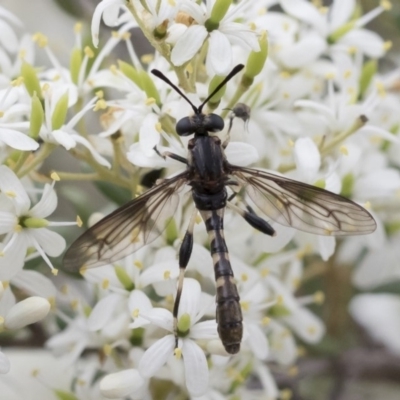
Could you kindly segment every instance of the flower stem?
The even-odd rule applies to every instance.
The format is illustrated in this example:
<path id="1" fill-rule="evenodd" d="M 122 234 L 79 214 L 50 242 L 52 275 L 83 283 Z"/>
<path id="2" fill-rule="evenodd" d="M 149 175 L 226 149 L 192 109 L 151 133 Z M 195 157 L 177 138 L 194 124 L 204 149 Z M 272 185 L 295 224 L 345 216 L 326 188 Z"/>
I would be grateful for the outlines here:
<path id="1" fill-rule="evenodd" d="M 18 172 L 17 171 L 17 176 L 20 178 L 24 176 L 35 169 L 38 166 L 48 157 L 57 146 L 54 144 L 49 143 L 45 143 L 37 154 L 35 158 L 22 169 Z"/>

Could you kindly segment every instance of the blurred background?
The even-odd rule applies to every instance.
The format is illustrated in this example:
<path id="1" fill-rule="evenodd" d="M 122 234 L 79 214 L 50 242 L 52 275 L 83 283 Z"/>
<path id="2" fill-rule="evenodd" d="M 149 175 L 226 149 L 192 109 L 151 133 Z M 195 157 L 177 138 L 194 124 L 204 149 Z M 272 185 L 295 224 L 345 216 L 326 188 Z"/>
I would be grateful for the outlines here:
<path id="1" fill-rule="evenodd" d="M 299 360 L 298 365 L 288 372 L 274 371 L 273 365 L 271 368 L 281 388 L 289 388 L 292 395 L 291 399 L 316 400 L 361 400 L 369 399 L 396 400 L 400 399 L 400 357 L 392 354 L 381 345 L 368 336 L 351 318 L 348 313 L 348 304 L 350 299 L 356 292 L 351 283 L 351 270 L 347 268 L 338 268 L 333 261 L 321 266 L 322 261 L 312 259 L 305 272 L 305 281 L 301 288 L 299 295 L 321 290 L 327 295 L 324 305 L 315 307 L 314 311 L 324 319 L 327 327 L 327 335 L 321 343 L 310 348 L 301 347 L 302 356 Z M 49 44 L 63 65 L 68 65 L 70 50 L 74 44 L 73 26 L 78 20 L 86 24 L 86 38 L 90 44 L 90 19 L 99 0 L 1 0 L 0 5 L 8 9 L 19 17 L 24 23 L 26 30 L 33 33 L 39 31 L 48 36 Z M 382 36 L 386 40 L 392 41 L 393 45 L 387 56 L 380 64 L 381 71 L 392 70 L 400 65 L 400 0 L 392 0 L 392 10 L 379 16 L 368 27 Z M 151 49 L 138 31 L 131 36 L 139 56 L 148 53 Z M 57 159 L 58 169 L 61 161 L 67 170 L 72 171 L 74 167 L 72 160 L 65 151 L 60 150 L 53 158 L 53 162 Z M 69 203 L 60 199 L 59 216 L 74 218 L 75 211 L 69 208 Z M 393 283 L 375 289 L 375 292 L 400 294 L 399 283 Z M 60 190 L 87 190 L 87 184 L 79 185 L 72 182 L 59 185 Z M 380 4 L 378 0 L 360 0 L 364 13 Z M 49 63 L 44 53 L 38 51 L 37 65 Z M 108 27 L 103 26 L 100 32 L 103 37 L 109 37 Z M 44 172 L 49 171 L 52 166 L 52 159 L 42 168 Z M 118 48 L 114 58 L 125 58 L 121 48 L 119 55 Z M 95 196 L 100 206 L 104 203 L 99 196 Z M 315 1 L 329 6 L 330 1 Z M 0 341 L 0 346 L 13 344 Z M 40 346 L 42 341 L 38 340 L 34 345 Z"/>

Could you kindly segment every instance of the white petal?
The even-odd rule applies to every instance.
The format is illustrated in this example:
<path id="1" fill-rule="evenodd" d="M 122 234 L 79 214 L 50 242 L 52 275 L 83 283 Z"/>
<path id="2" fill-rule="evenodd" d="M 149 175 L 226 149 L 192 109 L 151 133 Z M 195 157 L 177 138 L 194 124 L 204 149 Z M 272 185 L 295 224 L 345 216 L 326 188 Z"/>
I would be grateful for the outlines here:
<path id="1" fill-rule="evenodd" d="M 57 290 L 53 282 L 48 278 L 41 273 L 33 270 L 21 270 L 13 279 L 13 285 L 14 285 L 25 292 L 31 295 L 39 295 L 48 299 L 54 299 L 56 295 Z"/>
<path id="2" fill-rule="evenodd" d="M 145 316 L 150 322 L 171 332 L 173 331 L 173 317 L 171 312 L 170 311 L 163 308 L 154 308 L 150 310 L 149 310 Z"/>
<path id="3" fill-rule="evenodd" d="M 372 31 L 365 29 L 355 29 L 346 34 L 339 42 L 341 44 L 345 44 L 352 47 L 355 47 L 368 56 L 372 58 L 378 58 L 382 57 L 385 53 L 385 46 L 384 41 L 379 35 Z"/>
<path id="4" fill-rule="evenodd" d="M 93 309 L 88 319 L 88 329 L 91 331 L 96 331 L 101 329 L 108 323 L 115 313 L 118 305 L 125 300 L 121 295 L 113 293 L 114 294 L 110 294 L 99 301 L 97 303 Z"/>
<path id="5" fill-rule="evenodd" d="M 221 32 L 226 35 L 231 45 L 234 44 L 239 46 L 245 49 L 251 50 L 257 52 L 261 49 L 257 37 L 257 33 L 251 29 L 247 28 L 242 24 L 233 22 L 224 22 L 220 27 Z"/>
<path id="6" fill-rule="evenodd" d="M 149 322 L 148 320 L 144 319 L 141 315 L 147 316 L 150 311 L 153 307 L 150 300 L 144 292 L 140 290 L 133 290 L 130 294 L 129 298 L 128 303 L 129 310 L 132 316 L 137 313 L 142 314 L 137 317 L 134 317 L 135 321 L 130 326 L 131 329 L 148 324 Z"/>
<path id="7" fill-rule="evenodd" d="M 203 350 L 194 342 L 190 340 L 184 340 L 182 350 L 185 374 L 186 387 L 192 396 L 203 396 L 208 390 L 209 375 L 207 361 Z"/>
<path id="8" fill-rule="evenodd" d="M 18 39 L 16 34 L 9 24 L 5 22 L 2 20 L 0 20 L 0 29 L 1 33 L 0 38 L 0 42 L 1 46 L 7 50 L 9 52 L 14 53 L 17 51 L 18 47 Z"/>
<path id="9" fill-rule="evenodd" d="M 28 245 L 28 240 L 24 234 L 18 234 L 18 236 L 13 244 L 10 248 L 8 248 L 4 255 L 0 255 L 0 281 L 9 281 L 14 276 L 22 269 L 24 265 L 24 261 Z M 4 246 L 0 243 L 0 254 Z"/>
<path id="10" fill-rule="evenodd" d="M 100 390 L 103 396 L 113 399 L 126 397 L 130 395 L 135 391 L 141 388 L 145 381 L 140 375 L 138 371 L 134 369 L 126 370 L 107 375 L 101 380 L 100 385 Z"/>
<path id="11" fill-rule="evenodd" d="M 335 250 L 336 242 L 336 241 L 335 237 L 327 236 L 318 236 L 318 249 L 322 259 L 326 261 L 332 256 Z"/>
<path id="12" fill-rule="evenodd" d="M 186 30 L 182 37 L 178 40 L 171 53 L 171 59 L 172 63 L 176 66 L 181 66 L 186 62 L 192 59 L 193 57 L 198 51 L 202 45 L 208 34 L 208 33 L 204 27 L 205 26 L 193 25 Z"/>
<path id="13" fill-rule="evenodd" d="M 350 312 L 353 318 L 361 325 L 365 328 L 372 337 L 382 343 L 391 351 L 395 354 L 400 355 L 400 296 L 392 294 L 364 294 L 355 296 L 350 305 Z"/>
<path id="14" fill-rule="evenodd" d="M 46 228 L 39 229 L 29 229 L 29 235 L 32 235 L 37 241 L 40 246 L 44 251 L 46 253 L 50 256 L 55 257 L 59 256 L 64 250 L 66 246 L 66 241 L 61 235 Z"/>
<path id="15" fill-rule="evenodd" d="M 156 126 L 158 123 L 158 117 L 154 114 L 148 114 L 144 119 L 139 131 L 139 138 L 140 148 L 147 158 L 155 154 L 155 150 L 154 152 L 154 147 L 159 144 L 160 140 L 160 133 L 157 131 Z"/>
<path id="16" fill-rule="evenodd" d="M 210 320 L 206 321 L 203 321 L 195 324 L 190 330 L 190 337 L 194 339 L 217 339 L 218 337 L 217 326 L 216 320 Z"/>
<path id="17" fill-rule="evenodd" d="M 146 350 L 139 363 L 138 369 L 143 378 L 149 378 L 153 377 L 156 373 L 166 362 L 169 357 L 173 355 L 173 353 L 175 346 L 175 339 L 173 335 L 167 335 L 156 342 Z"/>
<path id="18" fill-rule="evenodd" d="M 29 208 L 31 203 L 29 198 L 22 184 L 15 174 L 9 168 L 4 165 L 0 166 L 0 191 L 9 196 L 16 203 L 17 207 L 17 214 L 26 213 Z"/>
<path id="19" fill-rule="evenodd" d="M 115 4 L 120 3 L 120 0 L 103 0 L 97 5 L 92 18 L 91 28 L 92 38 L 93 43 L 95 47 L 98 47 L 99 38 L 98 33 L 99 35 L 99 29 L 102 15 L 105 10 L 109 7 Z"/>
<path id="20" fill-rule="evenodd" d="M 266 335 L 259 326 L 249 323 L 246 326 L 249 333 L 249 337 L 247 341 L 246 341 L 252 350 L 254 355 L 260 360 L 266 360 L 269 354 L 269 346 Z"/>
<path id="21" fill-rule="evenodd" d="M 316 175 L 319 170 L 321 163 L 321 159 L 319 151 L 314 141 L 313 142 L 311 138 L 307 137 L 305 138 L 301 138 L 296 140 L 294 148 L 294 156 L 297 168 L 306 181 L 311 183 L 312 179 L 314 179 Z"/>
<path id="22" fill-rule="evenodd" d="M 76 142 L 71 136 L 69 133 L 63 130 L 59 129 L 60 130 L 54 130 L 49 134 L 44 133 L 42 134 L 41 132 L 41 136 L 45 141 L 49 141 L 49 140 L 53 141 L 58 144 L 62 145 L 66 150 L 70 150 L 70 149 L 75 147 L 76 146 Z"/>
<path id="23" fill-rule="evenodd" d="M 207 57 L 207 64 L 209 64 L 214 72 L 218 75 L 226 75 L 230 71 L 232 63 L 232 52 L 231 45 L 228 39 L 224 34 L 217 30 L 215 30 L 210 33 L 208 54 Z"/>
<path id="24" fill-rule="evenodd" d="M 5 212 L 0 212 L 0 235 L 8 233 L 13 231 L 14 227 L 18 224 L 18 219 L 13 213 L 3 211 Z"/>
<path id="25" fill-rule="evenodd" d="M 381 197 L 388 196 L 392 194 L 400 188 L 400 176 L 399 171 L 391 168 L 387 168 L 372 172 L 362 177 L 357 180 L 354 186 L 354 192 L 356 197 L 362 199 L 366 199 L 368 200 L 375 197 Z"/>
<path id="26" fill-rule="evenodd" d="M 229 142 L 229 143 L 225 151 L 228 161 L 232 164 L 240 166 L 247 166 L 254 163 L 258 161 L 259 155 L 256 148 L 249 144 L 242 142 Z"/>
<path id="27" fill-rule="evenodd" d="M 190 1 L 186 1 L 182 3 L 180 7 L 181 11 L 185 12 L 195 19 L 194 20 L 200 25 L 203 25 L 205 21 L 207 16 L 206 13 L 202 7 L 198 4 L 194 2 Z"/>
<path id="28" fill-rule="evenodd" d="M 53 188 L 52 185 L 46 184 L 41 198 L 39 202 L 35 206 L 30 209 L 30 215 L 37 218 L 44 218 L 53 213 L 57 206 L 57 197 L 56 193 Z"/>
<path id="29" fill-rule="evenodd" d="M 0 128 L 0 140 L 9 146 L 15 149 L 25 151 L 35 150 L 38 149 L 39 145 L 37 142 L 25 134 L 18 131 L 12 129 Z"/>
<path id="30" fill-rule="evenodd" d="M 335 0 L 332 4 L 329 14 L 330 24 L 330 33 L 342 26 L 345 22 L 349 21 L 355 8 L 355 0 Z"/>
<path id="31" fill-rule="evenodd" d="M 103 157 L 99 154 L 87 139 L 75 134 L 70 135 L 76 140 L 76 142 L 81 144 L 87 148 L 98 163 L 108 168 L 111 168 L 111 164 Z"/>
<path id="32" fill-rule="evenodd" d="M 7 314 L 5 318 L 5 324 L 6 328 L 12 330 L 16 330 L 21 328 L 27 325 L 37 322 L 45 318 L 50 310 L 50 303 L 46 299 L 37 296 L 33 296 L 21 301 L 11 308 L 11 309 Z"/>
<path id="33" fill-rule="evenodd" d="M 295 17 L 300 20 L 310 24 L 316 28 L 321 34 L 325 33 L 327 29 L 327 25 L 326 20 L 322 15 L 317 9 L 317 8 L 310 3 L 304 0 L 280 0 L 280 3 L 283 9 L 286 13 Z"/>
<path id="34" fill-rule="evenodd" d="M 8 359 L 3 352 L 0 351 L 0 374 L 5 374 L 9 372 L 10 368 L 10 363 Z"/>
<path id="35" fill-rule="evenodd" d="M 156 282 L 162 282 L 166 280 L 165 276 L 168 276 L 168 280 L 177 278 L 179 274 L 179 268 L 177 260 L 173 259 L 175 260 L 170 260 L 163 262 L 158 263 L 148 268 L 141 274 L 140 279 L 140 286 L 145 287 Z"/>
<path id="36" fill-rule="evenodd" d="M 280 60 L 284 63 L 286 67 L 296 69 L 303 67 L 316 61 L 322 54 L 326 50 L 327 46 L 326 41 L 320 37 L 316 35 L 310 35 L 304 38 L 303 38 L 295 44 L 284 48 L 278 52 L 278 56 Z"/>
<path id="37" fill-rule="evenodd" d="M 189 314 L 192 320 L 192 324 L 196 316 L 199 308 L 199 304 L 201 289 L 199 282 L 197 280 L 190 278 L 185 278 L 184 280 L 182 293 L 179 307 L 178 318 L 184 314 Z"/>

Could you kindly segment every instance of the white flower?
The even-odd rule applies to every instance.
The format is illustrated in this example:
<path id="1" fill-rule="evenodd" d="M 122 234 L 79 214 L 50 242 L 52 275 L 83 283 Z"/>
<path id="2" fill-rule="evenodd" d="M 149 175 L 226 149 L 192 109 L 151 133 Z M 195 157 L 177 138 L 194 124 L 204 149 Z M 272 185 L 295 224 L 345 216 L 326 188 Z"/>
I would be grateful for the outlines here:
<path id="1" fill-rule="evenodd" d="M 0 374 L 5 374 L 9 372 L 10 368 L 10 363 L 8 359 L 2 351 L 0 351 Z"/>
<path id="2" fill-rule="evenodd" d="M 130 396 L 136 397 L 134 392 L 138 391 L 140 392 L 145 381 L 140 375 L 136 369 L 128 369 L 122 371 L 110 374 L 103 378 L 100 383 L 100 388 L 102 395 L 108 398 L 119 398 L 123 397 Z"/>
<path id="3" fill-rule="evenodd" d="M 210 16 L 215 1 L 211 0 L 207 0 L 205 8 L 201 5 L 197 4 L 192 1 L 183 1 L 180 9 L 193 17 L 197 24 L 188 27 L 176 42 L 171 53 L 171 60 L 175 66 L 180 66 L 192 59 L 194 55 L 198 52 L 206 39 L 210 42 L 207 55 L 207 69 L 209 72 L 213 71 L 218 75 L 223 75 L 229 72 L 232 66 L 233 57 L 232 52 L 232 44 L 238 44 L 248 50 L 259 51 L 259 45 L 257 39 L 256 33 L 241 23 L 233 22 L 247 5 L 250 1 L 243 1 L 238 5 L 231 8 L 219 23 L 218 29 L 208 32 L 204 25 Z"/>
<path id="4" fill-rule="evenodd" d="M 174 335 L 170 334 L 157 341 L 147 349 L 139 364 L 139 371 L 143 377 L 150 378 L 155 375 L 160 368 L 171 358 L 174 357 L 174 348 L 175 350 L 175 356 L 179 358 L 182 354 L 185 374 L 185 380 L 187 389 L 192 396 L 200 396 L 206 392 L 208 388 L 208 372 L 207 361 L 204 352 L 194 340 L 209 339 L 213 339 L 217 338 L 217 332 L 215 320 L 199 322 L 209 304 L 204 304 L 200 286 L 198 282 L 189 278 L 184 278 L 183 290 L 178 313 L 178 329 L 182 318 L 187 320 L 187 331 L 179 333 L 178 349 L 175 349 L 175 341 Z M 153 323 L 173 333 L 173 318 L 172 313 L 164 309 L 154 308 L 145 316 Z"/>
<path id="5" fill-rule="evenodd" d="M 361 294 L 354 297 L 350 304 L 350 312 L 353 317 L 376 341 L 383 343 L 393 354 L 400 355 L 400 298 L 398 295 L 381 293 L 383 294 Z"/>
<path id="6" fill-rule="evenodd" d="M 50 267 L 53 268 L 52 264 L 47 255 L 55 257 L 61 254 L 65 247 L 65 241 L 63 237 L 57 233 L 47 229 L 48 226 L 73 225 L 77 223 L 54 223 L 48 221 L 44 218 L 53 213 L 57 205 L 57 197 L 53 189 L 54 181 L 52 185 L 46 184 L 41 199 L 36 205 L 31 208 L 31 202 L 23 186 L 17 177 L 10 169 L 5 166 L 0 166 L 0 210 L 0 234 L 6 234 L 3 245 L 0 249 L 0 280 L 9 280 L 18 273 L 24 264 L 26 253 L 29 247 L 34 247 Z"/>

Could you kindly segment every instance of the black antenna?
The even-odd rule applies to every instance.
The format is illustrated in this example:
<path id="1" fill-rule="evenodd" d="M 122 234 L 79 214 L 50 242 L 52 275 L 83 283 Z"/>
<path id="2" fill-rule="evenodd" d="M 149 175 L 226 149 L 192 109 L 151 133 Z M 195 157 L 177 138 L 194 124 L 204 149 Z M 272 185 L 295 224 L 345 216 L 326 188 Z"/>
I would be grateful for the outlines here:
<path id="1" fill-rule="evenodd" d="M 186 100 L 191 106 L 196 114 L 200 114 L 202 111 L 202 109 L 207 102 L 233 77 L 244 68 L 244 64 L 239 64 L 232 69 L 232 70 L 224 79 L 214 90 L 204 101 L 197 109 L 184 93 L 174 84 L 160 71 L 156 69 L 150 70 L 153 74 L 168 84 Z"/>
<path id="2" fill-rule="evenodd" d="M 199 112 L 200 114 L 202 110 L 202 109 L 207 102 L 231 79 L 244 68 L 244 64 L 237 64 L 232 70 L 225 78 L 215 89 L 204 101 L 198 108 Z"/>
<path id="3" fill-rule="evenodd" d="M 200 112 L 198 108 L 193 105 L 193 104 L 183 92 L 174 84 L 160 71 L 156 69 L 154 69 L 150 71 L 152 73 L 159 78 L 168 84 L 186 100 L 192 107 L 195 113 L 195 114 L 199 114 Z"/>

